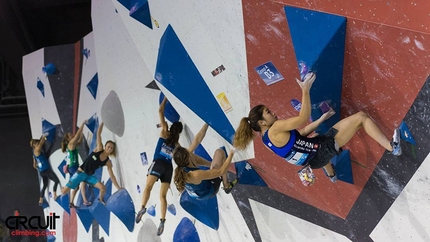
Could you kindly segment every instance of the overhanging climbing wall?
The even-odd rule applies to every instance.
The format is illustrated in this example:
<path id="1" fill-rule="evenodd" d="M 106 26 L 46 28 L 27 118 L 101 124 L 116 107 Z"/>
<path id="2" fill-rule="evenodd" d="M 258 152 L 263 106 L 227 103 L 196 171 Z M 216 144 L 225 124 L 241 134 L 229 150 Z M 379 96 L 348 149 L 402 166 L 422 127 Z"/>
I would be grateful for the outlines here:
<path id="1" fill-rule="evenodd" d="M 61 214 L 62 224 L 56 231 L 57 241 L 182 241 L 298 241 L 304 240 L 327 241 L 391 241 L 424 240 L 429 232 L 425 225 L 428 214 L 424 209 L 428 196 L 426 175 L 430 165 L 428 157 L 429 118 L 429 28 L 428 3 L 369 2 L 361 3 L 350 1 L 334 4 L 327 0 L 307 1 L 196 1 L 192 2 L 127 0 L 115 1 L 92 0 L 93 33 L 74 45 L 46 48 L 25 56 L 23 70 L 33 138 L 49 130 L 51 143 L 50 162 L 63 186 L 69 177 L 61 171 L 66 156 L 59 149 L 62 136 L 67 132 L 75 132 L 85 119 L 90 120 L 84 129 L 85 140 L 80 149 L 81 162 L 95 146 L 95 131 L 104 122 L 103 141 L 114 140 L 119 151 L 113 160 L 113 170 L 124 190 L 117 191 L 104 168 L 95 174 L 108 188 L 105 198 L 109 199 L 106 207 L 97 202 L 98 189 L 87 188 L 88 199 L 94 203 L 91 207 L 84 207 L 81 194 L 74 200 L 79 209 L 69 209 L 67 196 L 56 202 L 50 196 L 52 184 L 45 196 L 44 211 Z M 387 136 L 391 136 L 394 127 L 402 126 L 403 156 L 396 158 L 385 153 L 383 149 L 361 131 L 344 147 L 346 151 L 338 159 L 352 175 L 333 185 L 320 170 L 315 171 L 318 180 L 312 187 L 304 187 L 296 176 L 298 169 L 272 154 L 262 145 L 258 136 L 249 149 L 237 155 L 229 170 L 229 178 L 240 177 L 239 183 L 229 196 L 222 191 L 208 203 L 186 200 L 181 204 L 181 195 L 172 184 L 167 196 L 168 208 L 164 233 L 159 237 L 155 234 L 160 220 L 159 181 L 155 184 L 148 205 L 148 211 L 139 224 L 134 223 L 135 212 L 139 210 L 147 173 L 160 132 L 158 106 L 163 95 L 170 101 L 166 115 L 168 122 L 180 120 L 185 124 L 180 143 L 186 147 L 205 122 L 211 125 L 198 152 L 209 160 L 217 148 L 224 146 L 228 152 L 231 147 L 230 140 L 241 118 L 248 114 L 250 107 L 264 102 L 281 118 L 296 116 L 302 92 L 294 80 L 309 71 L 316 71 L 317 77 L 311 92 L 314 120 L 330 105 L 338 113 L 319 128 L 322 133 L 339 119 L 361 110 L 367 112 L 378 124 Z"/>

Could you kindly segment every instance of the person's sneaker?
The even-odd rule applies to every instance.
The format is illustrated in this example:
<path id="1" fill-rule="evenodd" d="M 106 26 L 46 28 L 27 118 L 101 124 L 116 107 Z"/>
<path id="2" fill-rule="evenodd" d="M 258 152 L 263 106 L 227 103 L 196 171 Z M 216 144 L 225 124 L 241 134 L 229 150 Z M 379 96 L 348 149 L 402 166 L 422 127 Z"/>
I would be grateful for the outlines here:
<path id="1" fill-rule="evenodd" d="M 137 223 L 139 223 L 140 222 L 142 217 L 146 212 L 146 210 L 147 210 L 144 206 L 137 214 L 135 221 Z"/>
<path id="2" fill-rule="evenodd" d="M 73 204 L 75 203 L 69 203 L 69 208 L 76 208 L 74 209 L 79 208 Z"/>
<path id="3" fill-rule="evenodd" d="M 236 185 L 239 180 L 237 177 L 234 181 L 230 182 L 229 181 L 229 186 L 228 188 L 224 188 L 225 193 L 228 194 L 232 191 L 233 187 Z"/>
<path id="4" fill-rule="evenodd" d="M 402 151 L 400 143 L 400 131 L 398 128 L 394 130 L 393 138 L 391 142 L 390 143 L 393 149 L 394 150 L 388 153 L 391 154 L 395 156 L 400 156 L 402 153 Z"/>
<path id="5" fill-rule="evenodd" d="M 336 183 L 337 181 L 337 176 L 334 165 L 332 164 L 331 164 L 333 171 L 334 174 L 331 176 L 329 175 L 327 171 L 323 168 L 323 170 L 325 174 L 330 180 L 332 183 Z"/>
<path id="6" fill-rule="evenodd" d="M 160 219 L 160 223 L 157 231 L 157 235 L 160 236 L 164 231 L 164 226 L 166 219 Z"/>
<path id="7" fill-rule="evenodd" d="M 86 207 L 87 205 L 87 207 L 92 205 L 93 204 L 89 201 L 83 202 L 83 203 Z"/>

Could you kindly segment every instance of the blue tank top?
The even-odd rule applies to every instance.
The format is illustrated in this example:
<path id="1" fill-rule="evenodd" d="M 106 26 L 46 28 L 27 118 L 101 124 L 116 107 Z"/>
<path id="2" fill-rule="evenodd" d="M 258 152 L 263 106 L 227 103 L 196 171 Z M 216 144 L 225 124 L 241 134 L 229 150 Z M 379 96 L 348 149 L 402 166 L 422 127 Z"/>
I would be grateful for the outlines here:
<path id="1" fill-rule="evenodd" d="M 36 160 L 37 166 L 40 172 L 47 170 L 50 168 L 49 162 L 44 153 L 42 151 L 39 156 L 35 156 L 33 153 L 33 155 Z"/>
<path id="2" fill-rule="evenodd" d="M 296 130 L 290 131 L 290 138 L 288 142 L 282 147 L 276 147 L 270 140 L 268 136 L 268 129 L 264 134 L 262 138 L 264 144 L 271 150 L 276 154 L 280 156 L 290 163 L 296 165 L 306 165 L 316 154 L 320 146 L 320 138 L 318 137 L 310 138 L 299 135 L 301 134 Z"/>
<path id="3" fill-rule="evenodd" d="M 185 183 L 185 189 L 190 196 L 196 198 L 200 199 L 204 199 L 208 198 L 212 196 L 214 192 L 214 186 L 213 186 L 211 181 L 209 180 L 204 180 L 199 184 L 195 184 Z M 196 170 L 199 170 L 199 168 L 196 168 L 182 167 L 183 170 L 188 173 L 188 172 Z"/>
<path id="4" fill-rule="evenodd" d="M 155 148 L 154 156 L 153 160 L 163 160 L 170 163 L 172 162 L 172 156 L 175 145 L 169 146 L 165 143 L 165 139 L 160 137 L 157 143 L 156 150 Z"/>

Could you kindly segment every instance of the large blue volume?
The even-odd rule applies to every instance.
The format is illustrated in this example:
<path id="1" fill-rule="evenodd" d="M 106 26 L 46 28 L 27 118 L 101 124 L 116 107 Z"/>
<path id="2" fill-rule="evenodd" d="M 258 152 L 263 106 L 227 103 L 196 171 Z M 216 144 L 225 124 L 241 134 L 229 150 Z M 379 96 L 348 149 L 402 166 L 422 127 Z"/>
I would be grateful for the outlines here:
<path id="1" fill-rule="evenodd" d="M 231 143 L 234 133 L 234 129 L 227 118 L 225 114 L 189 55 L 170 24 L 166 29 L 160 41 L 160 45 L 159 49 L 155 75 L 155 79 L 160 83 L 179 99 L 183 103 L 201 118 L 226 140 Z"/>
<path id="2" fill-rule="evenodd" d="M 336 114 L 317 128 L 317 133 L 322 134 L 326 132 L 330 127 L 340 120 L 341 97 L 344 57 L 346 26 L 346 18 L 341 16 L 293 7 L 286 6 L 285 11 L 300 73 L 303 77 L 309 71 L 316 72 L 317 78 L 314 83 L 311 90 L 312 114 L 311 112 L 312 120 L 318 119 L 327 108 L 327 104 L 332 107 Z"/>
<path id="3" fill-rule="evenodd" d="M 213 229 L 218 230 L 219 226 L 219 215 L 218 208 L 217 197 L 215 196 L 211 198 L 203 200 L 198 200 L 192 197 L 185 191 L 181 194 L 180 203 L 181 207 L 191 215 L 204 224 Z"/>

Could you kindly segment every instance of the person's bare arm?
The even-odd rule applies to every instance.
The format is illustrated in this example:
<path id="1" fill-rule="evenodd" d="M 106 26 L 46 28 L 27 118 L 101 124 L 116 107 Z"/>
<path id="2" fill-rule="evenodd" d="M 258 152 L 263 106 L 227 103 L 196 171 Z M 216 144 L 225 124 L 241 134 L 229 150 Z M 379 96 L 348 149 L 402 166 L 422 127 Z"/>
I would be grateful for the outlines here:
<path id="1" fill-rule="evenodd" d="M 297 129 L 307 122 L 309 119 L 311 112 L 310 90 L 313 83 L 317 76 L 313 73 L 310 73 L 305 76 L 305 80 L 302 82 L 296 79 L 297 83 L 298 83 L 302 90 L 302 103 L 300 111 L 298 116 L 290 118 L 283 120 L 279 120 L 274 123 L 271 128 L 274 133 L 291 131 L 292 130 Z"/>
<path id="2" fill-rule="evenodd" d="M 159 117 L 162 130 L 161 131 L 160 136 L 164 138 L 168 137 L 167 136 L 168 129 L 168 125 L 166 121 L 165 120 L 164 112 L 166 103 L 167 103 L 167 99 L 165 96 L 163 100 L 160 104 L 159 109 Z"/>
<path id="3" fill-rule="evenodd" d="M 225 161 L 220 169 L 215 169 L 215 168 L 208 170 L 197 170 L 189 172 L 190 176 L 190 180 L 195 183 L 198 183 L 203 180 L 209 180 L 220 176 L 226 173 L 234 155 L 235 150 L 234 149 L 230 151 L 229 155 Z"/>
<path id="4" fill-rule="evenodd" d="M 299 130 L 300 135 L 303 136 L 307 136 L 310 134 L 320 125 L 326 120 L 330 118 L 331 116 L 335 114 L 335 110 L 331 109 L 329 111 L 323 114 L 320 118 L 306 126 L 302 129 Z"/>
<path id="5" fill-rule="evenodd" d="M 199 132 L 197 133 L 188 149 L 188 151 L 192 153 L 198 146 L 201 143 L 205 136 L 208 128 L 209 127 L 208 124 L 205 123 Z"/>
<path id="6" fill-rule="evenodd" d="M 110 160 L 106 163 L 106 165 L 108 170 L 109 176 L 112 182 L 117 189 L 120 190 L 121 188 L 117 182 L 117 181 L 112 168 L 112 164 Z"/>
<path id="7" fill-rule="evenodd" d="M 103 146 L 102 141 L 101 134 L 103 130 L 104 123 L 102 122 L 99 126 L 97 131 L 96 144 L 96 149 L 95 147 L 94 152 L 97 152 L 103 150 Z"/>
<path id="8" fill-rule="evenodd" d="M 37 165 L 35 158 L 33 156 L 33 166 L 36 170 L 38 168 Z"/>
<path id="9" fill-rule="evenodd" d="M 87 122 L 87 120 L 85 120 L 81 125 L 74 136 L 69 142 L 68 147 L 70 150 L 74 150 L 77 145 L 82 139 L 82 134 L 84 126 Z"/>
<path id="10" fill-rule="evenodd" d="M 36 156 L 40 155 L 40 154 L 42 150 L 42 148 L 47 138 L 45 137 L 49 135 L 49 133 L 44 133 L 41 137 L 39 142 L 34 148 L 34 153 Z"/>

